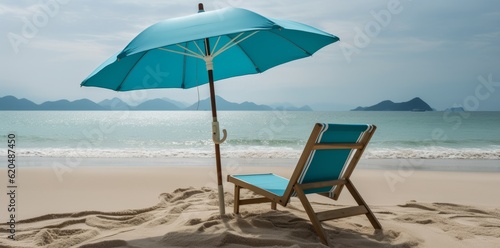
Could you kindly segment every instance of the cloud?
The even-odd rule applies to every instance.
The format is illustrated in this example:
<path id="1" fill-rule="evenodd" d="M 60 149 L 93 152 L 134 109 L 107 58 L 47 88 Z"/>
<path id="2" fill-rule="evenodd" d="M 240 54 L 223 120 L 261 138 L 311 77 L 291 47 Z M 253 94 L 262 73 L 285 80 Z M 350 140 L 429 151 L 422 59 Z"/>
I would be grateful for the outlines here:
<path id="1" fill-rule="evenodd" d="M 276 93 L 261 90 L 268 86 L 280 92 L 278 100 L 302 104 L 312 104 L 318 102 L 333 102 L 356 105 L 361 105 L 366 103 L 355 103 L 354 96 L 362 93 L 367 105 L 383 99 L 405 97 L 416 93 L 430 102 L 434 99 L 443 106 L 464 95 L 463 89 L 480 74 L 495 73 L 500 62 L 500 31 L 497 24 L 500 20 L 500 2 L 489 0 L 476 2 L 436 1 L 425 0 L 417 1 L 400 0 L 403 8 L 400 14 L 393 15 L 391 20 L 360 52 L 352 57 L 352 63 L 347 63 L 338 42 L 321 50 L 312 57 L 272 69 L 260 75 L 241 77 L 220 81 L 220 91 L 234 101 L 254 100 L 262 103 L 276 99 Z M 57 99 L 55 90 L 48 92 L 29 84 L 43 80 L 49 89 L 64 89 L 65 96 L 84 97 L 109 96 L 115 92 L 79 89 L 79 82 L 108 57 L 122 49 L 143 29 L 161 20 L 196 13 L 198 1 L 186 0 L 153 0 L 147 1 L 125 0 L 93 1 L 74 0 L 60 6 L 59 12 L 27 43 L 22 45 L 20 54 L 8 52 L 2 54 L 0 72 L 5 81 L 13 82 L 22 94 Z M 317 27 L 340 37 L 341 41 L 352 44 L 356 35 L 356 28 L 363 29 L 367 23 L 374 20 L 373 12 L 385 10 L 389 1 L 376 1 L 356 0 L 352 1 L 296 0 L 261 1 L 227 0 L 217 0 L 204 3 L 207 11 L 230 6 L 245 8 L 269 17 L 299 21 Z M 4 48 L 10 45 L 6 36 L 9 32 L 22 33 L 23 18 L 31 19 L 46 1 L 18 0 L 0 2 L 0 35 L 4 37 L 0 42 Z M 173 91 L 151 91 L 151 96 L 162 95 L 181 97 Z M 253 88 L 248 86 L 256 86 L 255 91 L 247 90 L 241 95 L 241 89 Z M 56 70 L 58 75 L 54 76 L 51 70 Z M 360 86 L 366 91 L 360 93 Z"/>
<path id="2" fill-rule="evenodd" d="M 96 43 L 102 43 L 111 45 L 116 44 L 126 44 L 132 40 L 138 33 L 137 32 L 117 31 L 116 31 L 111 33 L 95 34 L 87 33 L 77 34 L 74 36 L 79 38 L 77 39 L 85 40 Z M 118 47 L 115 49 L 120 49 L 124 47 L 122 47 Z"/>
<path id="3" fill-rule="evenodd" d="M 103 61 L 113 54 L 117 51 L 116 47 L 100 42 L 93 40 L 65 40 L 45 38 L 38 38 L 31 43 L 31 48 L 37 50 L 37 52 L 50 54 L 52 55 L 46 59 L 50 62 L 70 61 L 74 62 L 79 61 L 88 60 L 92 61 L 99 60 Z"/>
<path id="4" fill-rule="evenodd" d="M 492 50 L 496 50 L 500 49 L 498 46 L 500 43 L 500 31 L 489 32 L 478 34 L 472 36 L 467 39 L 467 44 L 471 49 Z"/>
<path id="5" fill-rule="evenodd" d="M 5 15 L 5 16 L 14 17 L 21 17 L 26 16 L 32 13 L 33 7 L 38 5 L 33 5 L 26 8 L 16 6 L 9 4 L 10 5 L 0 3 L 0 16 Z"/>
<path id="6" fill-rule="evenodd" d="M 440 40 L 426 40 L 425 38 L 411 37 L 404 37 L 397 39 L 393 39 L 390 37 L 382 37 L 374 40 L 374 46 L 377 46 L 377 49 L 372 49 L 371 51 L 379 49 L 382 47 L 387 48 L 382 50 L 386 52 L 386 49 L 390 49 L 390 53 L 395 54 L 403 52 L 407 54 L 411 53 L 430 52 L 442 48 L 443 46 L 450 45 L 446 41 Z"/>

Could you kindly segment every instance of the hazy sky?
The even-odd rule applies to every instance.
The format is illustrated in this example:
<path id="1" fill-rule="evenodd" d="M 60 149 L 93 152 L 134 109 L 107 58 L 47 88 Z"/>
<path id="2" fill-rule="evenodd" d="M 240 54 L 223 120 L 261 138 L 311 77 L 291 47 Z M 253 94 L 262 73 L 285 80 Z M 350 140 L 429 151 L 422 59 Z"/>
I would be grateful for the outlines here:
<path id="1" fill-rule="evenodd" d="M 500 110 L 500 1 L 406 0 L 299 1 L 295 0 L 261 1 L 219 0 L 204 2 L 207 11 L 230 6 L 246 8 L 266 16 L 303 22 L 338 36 L 342 40 L 318 51 L 314 56 L 282 65 L 260 74 L 227 79 L 216 83 L 216 93 L 228 100 L 236 102 L 251 101 L 263 104 L 286 102 L 299 106 L 306 104 L 316 109 L 347 110 L 360 105 L 365 106 L 387 99 L 400 102 L 419 96 L 433 107 L 440 110 L 460 104 L 470 110 Z M 0 4 L 0 96 L 10 95 L 31 99 L 38 103 L 50 100 L 88 98 L 95 101 L 116 97 L 128 100 L 164 97 L 189 103 L 197 101 L 198 89 L 168 89 L 121 93 L 99 88 L 80 87 L 81 81 L 106 59 L 126 46 L 128 42 L 145 28 L 161 20 L 196 13 L 198 1 L 182 0 L 105 0 L 2 0 Z M 201 99 L 208 97 L 208 87 L 199 87 Z"/>

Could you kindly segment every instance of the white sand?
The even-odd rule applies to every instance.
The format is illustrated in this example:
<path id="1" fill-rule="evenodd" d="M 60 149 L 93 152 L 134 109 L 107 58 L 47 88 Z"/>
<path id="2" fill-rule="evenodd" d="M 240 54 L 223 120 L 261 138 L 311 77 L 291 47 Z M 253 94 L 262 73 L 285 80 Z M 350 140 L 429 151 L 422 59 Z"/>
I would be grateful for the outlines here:
<path id="1" fill-rule="evenodd" d="M 241 215 L 232 215 L 232 184 L 225 183 L 226 197 L 226 216 L 219 217 L 215 182 L 214 169 L 210 166 L 189 166 L 175 167 L 169 166 L 139 167 L 125 166 L 92 167 L 80 166 L 64 174 L 61 182 L 51 168 L 19 168 L 18 172 L 16 241 L 7 240 L 8 225 L 0 225 L 0 247 L 196 247 L 225 246 L 234 247 L 275 246 L 322 247 L 299 201 L 294 198 L 286 208 L 279 206 L 277 211 L 271 210 L 269 204 L 247 205 L 241 207 Z M 389 246 L 412 247 L 500 247 L 500 173 L 472 173 L 421 171 L 399 168 L 399 170 L 377 170 L 357 169 L 351 178 L 384 227 L 384 231 L 375 231 L 363 215 L 323 223 L 331 247 L 385 247 Z M 286 177 L 292 173 L 293 164 L 289 167 L 238 166 L 227 164 L 225 173 L 273 172 Z M 337 202 L 316 196 L 309 197 L 317 209 L 331 208 L 354 203 L 346 190 Z M 7 198 L 0 197 L 0 222 L 7 222 Z M 7 181 L 3 180 L 0 185 L 5 188 Z M 6 175 L 5 170 L 0 170 L 0 175 Z"/>

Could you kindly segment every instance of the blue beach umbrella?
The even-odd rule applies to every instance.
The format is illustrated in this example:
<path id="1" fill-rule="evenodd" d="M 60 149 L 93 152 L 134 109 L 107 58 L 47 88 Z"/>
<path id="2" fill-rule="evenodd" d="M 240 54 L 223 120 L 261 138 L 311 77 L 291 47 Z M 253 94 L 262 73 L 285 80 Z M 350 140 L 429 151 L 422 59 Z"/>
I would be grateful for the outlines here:
<path id="1" fill-rule="evenodd" d="M 199 4 L 199 13 L 188 16 L 164 20 L 149 27 L 139 34 L 122 50 L 104 62 L 82 82 L 81 86 L 101 87 L 117 91 L 125 91 L 158 88 L 182 88 L 187 89 L 209 83 L 212 114 L 212 137 L 215 144 L 215 152 L 218 180 L 220 213 L 224 214 L 224 208 L 220 152 L 219 145 L 226 140 L 227 133 L 225 128 L 221 139 L 218 124 L 215 98 L 214 81 L 241 75 L 260 73 L 283 63 L 310 56 L 318 50 L 327 45 L 339 41 L 338 37 L 307 25 L 291 21 L 264 17 L 251 11 L 238 8 L 227 8 L 205 12 L 202 4 Z"/>

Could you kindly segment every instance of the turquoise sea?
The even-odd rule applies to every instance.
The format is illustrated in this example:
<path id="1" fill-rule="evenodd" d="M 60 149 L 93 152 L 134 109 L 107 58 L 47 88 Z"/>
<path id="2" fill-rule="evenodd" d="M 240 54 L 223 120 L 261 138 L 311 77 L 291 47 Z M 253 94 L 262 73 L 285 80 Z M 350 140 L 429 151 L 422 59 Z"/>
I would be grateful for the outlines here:
<path id="1" fill-rule="evenodd" d="M 338 112 L 244 111 L 219 111 L 220 127 L 228 130 L 228 138 L 221 146 L 222 156 L 232 158 L 298 158 L 315 122 L 340 123 L 375 123 L 378 128 L 364 157 L 384 159 L 394 158 L 457 159 L 477 159 L 500 160 L 500 112 Z M 211 140 L 211 113 L 206 111 L 13 111 L 1 111 L 0 116 L 0 137 L 7 145 L 7 137 L 11 132 L 16 135 L 18 156 L 38 157 L 125 158 L 206 158 L 213 157 L 213 144 Z M 0 153 L 5 154 L 7 149 L 1 149 Z"/>

